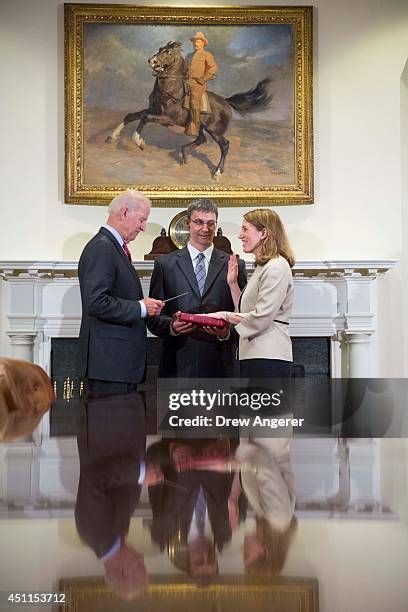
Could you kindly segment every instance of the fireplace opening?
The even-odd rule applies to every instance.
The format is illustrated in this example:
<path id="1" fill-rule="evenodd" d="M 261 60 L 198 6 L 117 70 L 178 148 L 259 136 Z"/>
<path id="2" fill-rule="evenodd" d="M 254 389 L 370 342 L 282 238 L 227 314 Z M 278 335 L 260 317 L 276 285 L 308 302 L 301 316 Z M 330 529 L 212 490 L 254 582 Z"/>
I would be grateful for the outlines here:
<path id="1" fill-rule="evenodd" d="M 76 435 L 76 426 L 72 417 L 73 404 L 86 390 L 84 384 L 78 374 L 77 350 L 78 338 L 53 338 L 51 345 L 51 377 L 57 399 L 54 403 L 50 413 L 50 436 L 71 436 Z M 331 369 L 330 358 L 330 337 L 292 337 L 294 363 L 293 368 L 293 376 L 317 379 L 329 378 Z M 147 416 L 147 427 L 148 433 L 156 433 L 156 382 L 160 357 L 161 343 L 160 338 L 148 337 L 147 371 L 146 381 L 142 388 L 146 394 Z"/>

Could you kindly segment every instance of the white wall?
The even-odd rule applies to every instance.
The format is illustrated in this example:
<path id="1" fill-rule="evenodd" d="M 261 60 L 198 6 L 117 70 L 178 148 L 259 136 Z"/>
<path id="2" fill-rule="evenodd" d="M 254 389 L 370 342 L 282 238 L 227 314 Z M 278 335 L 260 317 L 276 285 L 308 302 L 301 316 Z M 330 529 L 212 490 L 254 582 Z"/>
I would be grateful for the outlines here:
<path id="1" fill-rule="evenodd" d="M 406 528 L 400 522 L 354 521 L 333 521 L 327 520 L 301 520 L 283 574 L 285 576 L 317 577 L 319 581 L 320 601 L 320 612 L 360 612 L 365 609 L 374 612 L 404 612 L 408 595 L 406 572 L 408 560 Z M 7 564 L 3 564 L 0 570 L 0 585 L 3 591 L 26 590 L 49 592 L 57 590 L 56 586 L 60 578 L 103 575 L 103 567 L 90 549 L 80 543 L 72 519 L 55 520 L 37 519 L 39 520 L 1 521 L 0 532 L 3 548 L 7 553 Z M 169 562 L 166 554 L 153 551 L 147 529 L 141 534 L 140 519 L 133 519 L 129 540 L 145 557 L 145 564 L 149 572 L 162 575 L 178 573 Z M 221 574 L 242 574 L 242 532 L 241 539 L 232 546 L 225 549 L 219 561 Z M 253 526 L 250 520 L 244 527 L 250 533 Z"/>
<path id="2" fill-rule="evenodd" d="M 402 214 L 401 218 L 402 236 L 401 263 L 399 267 L 401 282 L 402 305 L 403 317 L 403 337 L 404 347 L 403 362 L 405 366 L 404 371 L 404 375 L 408 377 L 408 285 L 406 281 L 408 277 L 408 60 L 402 73 L 401 86 L 401 162 L 402 188 Z"/>
<path id="3" fill-rule="evenodd" d="M 406 244 L 406 215 L 402 226 L 402 202 L 407 206 L 406 177 L 401 190 L 401 78 L 408 55 L 408 3 L 404 0 L 392 0 L 383 3 L 366 0 L 315 0 L 314 89 L 315 176 L 315 205 L 280 208 L 298 259 L 373 258 L 401 258 Z M 0 234 L 0 259 L 77 259 L 84 244 L 105 219 L 106 207 L 64 205 L 63 197 L 63 3 L 58 0 L 9 0 L 0 6 L 0 50 L 4 60 L 0 68 L 0 82 L 8 85 L 2 88 L 1 136 L 0 171 L 3 201 Z M 380 299 L 386 299 L 381 318 L 380 338 L 383 360 L 381 374 L 389 376 L 408 375 L 408 364 L 404 363 L 402 325 L 403 300 L 402 277 L 405 270 L 401 267 L 380 282 Z M 167 225 L 176 209 L 153 209 L 147 233 L 132 245 L 134 259 L 141 259 L 162 225 Z M 232 237 L 237 234 L 239 216 L 235 210 L 223 209 L 220 217 L 225 232 Z M 0 352 L 6 352 L 8 344 L 3 332 L 0 344 Z M 295 1 L 286 4 L 309 4 Z M 4 333 L 5 321 L 0 319 Z M 238 250 L 238 240 L 232 242 Z"/>

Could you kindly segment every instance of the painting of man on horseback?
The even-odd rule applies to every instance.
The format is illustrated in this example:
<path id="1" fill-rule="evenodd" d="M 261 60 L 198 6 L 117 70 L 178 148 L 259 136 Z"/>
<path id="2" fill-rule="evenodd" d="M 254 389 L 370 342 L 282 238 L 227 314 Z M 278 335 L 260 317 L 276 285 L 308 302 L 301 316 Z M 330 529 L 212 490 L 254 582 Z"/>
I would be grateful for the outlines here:
<path id="1" fill-rule="evenodd" d="M 272 94 L 268 91 L 269 79 L 263 79 L 252 89 L 244 93 L 239 93 L 226 98 L 206 90 L 206 83 L 214 78 L 218 68 L 214 56 L 203 48 L 209 42 L 202 32 L 198 32 L 191 39 L 196 51 L 185 60 L 182 53 L 182 44 L 177 41 L 170 41 L 148 60 L 155 77 L 154 87 L 149 97 L 149 105 L 145 109 L 127 114 L 108 136 L 105 142 L 112 143 L 117 142 L 123 129 L 130 123 L 139 120 L 138 125 L 132 136 L 138 147 L 143 150 L 146 142 L 142 137 L 142 131 L 148 122 L 159 124 L 166 127 L 175 126 L 183 126 L 187 135 L 195 137 L 193 141 L 181 146 L 180 162 L 187 164 L 189 155 L 198 147 L 207 142 L 208 135 L 219 145 L 221 156 L 211 176 L 216 180 L 223 174 L 230 143 L 224 136 L 232 117 L 232 109 L 243 115 L 266 109 L 272 100 Z"/>
<path id="2" fill-rule="evenodd" d="M 310 202 L 312 190 L 312 9 L 308 7 L 279 8 L 177 7 L 65 4 L 65 106 L 65 193 L 67 202 L 100 204 L 112 200 L 112 194 L 128 187 L 136 188 L 148 194 L 157 205 L 178 207 L 190 199 L 208 195 L 227 205 Z"/>

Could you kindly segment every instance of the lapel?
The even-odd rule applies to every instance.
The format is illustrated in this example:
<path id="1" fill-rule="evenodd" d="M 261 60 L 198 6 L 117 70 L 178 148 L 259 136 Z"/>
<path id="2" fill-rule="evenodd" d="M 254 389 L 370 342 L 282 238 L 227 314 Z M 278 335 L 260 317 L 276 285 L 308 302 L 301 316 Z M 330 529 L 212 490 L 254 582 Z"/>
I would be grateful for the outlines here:
<path id="1" fill-rule="evenodd" d="M 252 284 L 255 282 L 259 285 L 258 273 L 259 269 L 256 265 L 253 273 L 250 279 L 241 291 L 238 303 L 238 312 L 241 312 L 241 303 L 244 293 L 247 289 L 249 283 L 253 283 L 250 285 L 252 289 Z M 258 288 L 257 291 L 259 290 Z"/>
<path id="2" fill-rule="evenodd" d="M 203 294 L 203 299 L 206 294 L 211 288 L 214 282 L 224 266 L 227 261 L 227 254 L 218 250 L 219 249 L 214 248 L 210 261 L 207 275 L 204 287 Z"/>
<path id="3" fill-rule="evenodd" d="M 238 303 L 238 312 L 241 312 L 241 301 L 244 293 L 247 286 L 247 283 L 241 291 Z"/>
<path id="4" fill-rule="evenodd" d="M 200 301 L 201 297 L 198 287 L 197 281 L 194 270 L 190 254 L 187 247 L 185 247 L 177 252 L 177 264 L 183 273 L 191 287 L 194 292 Z"/>
<path id="5" fill-rule="evenodd" d="M 121 258 L 125 263 L 128 268 L 132 273 L 138 285 L 141 298 L 143 298 L 143 292 L 139 277 L 135 269 L 129 259 L 124 250 L 119 244 L 117 240 L 110 231 L 103 227 L 101 227 L 99 231 L 110 239 L 114 245 L 115 248 Z"/>

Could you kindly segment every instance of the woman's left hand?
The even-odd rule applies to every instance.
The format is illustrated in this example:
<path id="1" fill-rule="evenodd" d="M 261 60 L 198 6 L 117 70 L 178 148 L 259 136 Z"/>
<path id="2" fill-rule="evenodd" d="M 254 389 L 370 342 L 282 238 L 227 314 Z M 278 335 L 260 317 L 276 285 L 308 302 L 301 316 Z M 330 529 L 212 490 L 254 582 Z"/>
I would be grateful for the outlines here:
<path id="1" fill-rule="evenodd" d="M 232 312 L 224 311 L 218 311 L 220 312 L 211 313 L 210 316 L 216 318 L 224 320 L 230 325 L 234 326 L 238 324 L 242 321 L 244 317 L 241 314 Z"/>
<path id="2" fill-rule="evenodd" d="M 240 463 L 237 459 L 233 458 L 217 458 L 219 459 L 212 458 L 208 459 L 204 458 L 199 458 L 194 461 L 194 470 L 200 470 L 211 471 L 223 473 L 231 473 L 240 470 Z"/>
<path id="3" fill-rule="evenodd" d="M 223 320 L 228 321 L 227 312 L 225 311 L 217 311 L 219 312 L 214 312 L 208 313 L 208 316 L 214 318 L 220 319 Z"/>

